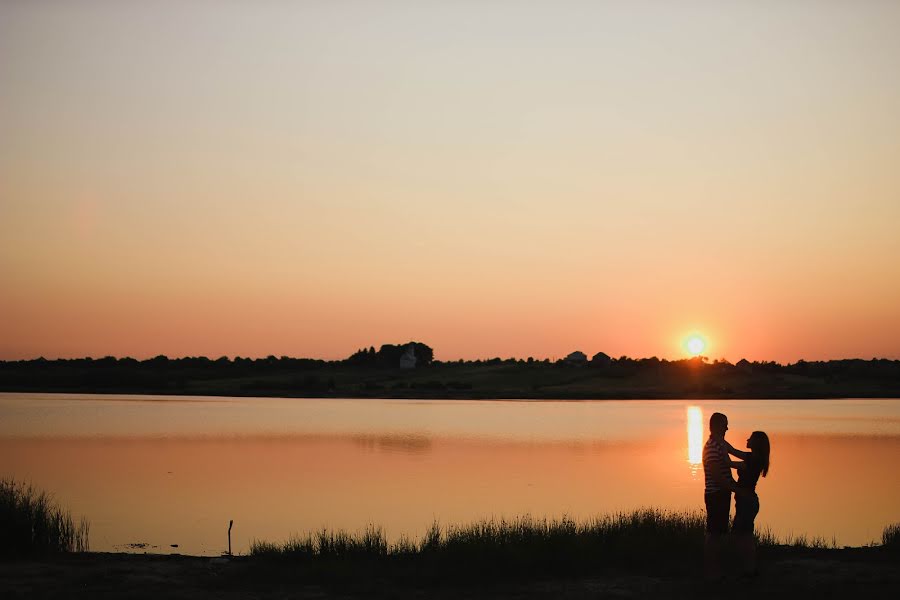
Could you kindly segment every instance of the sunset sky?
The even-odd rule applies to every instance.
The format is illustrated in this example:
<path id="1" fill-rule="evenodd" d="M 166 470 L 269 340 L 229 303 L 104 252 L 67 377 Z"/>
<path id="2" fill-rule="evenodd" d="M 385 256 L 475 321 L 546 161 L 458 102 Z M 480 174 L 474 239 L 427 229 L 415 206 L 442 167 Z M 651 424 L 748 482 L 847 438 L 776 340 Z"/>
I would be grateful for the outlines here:
<path id="1" fill-rule="evenodd" d="M 435 348 L 435 358 L 560 357 L 575 350 L 681 359 L 689 334 L 703 335 L 710 358 L 792 361 L 854 357 L 900 357 L 900 2 L 790 1 L 766 2 L 278 1 L 1 1 L 0 6 L 0 359 L 91 356 L 278 355 L 342 358 L 363 346 L 419 340 Z"/>

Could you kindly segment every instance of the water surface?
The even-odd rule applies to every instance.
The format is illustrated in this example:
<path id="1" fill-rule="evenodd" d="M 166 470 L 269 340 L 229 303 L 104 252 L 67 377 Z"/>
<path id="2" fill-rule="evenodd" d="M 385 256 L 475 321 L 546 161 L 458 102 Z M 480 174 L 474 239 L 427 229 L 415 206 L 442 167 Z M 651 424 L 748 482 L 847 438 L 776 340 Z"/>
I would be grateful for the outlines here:
<path id="1" fill-rule="evenodd" d="M 232 537 L 235 552 L 246 552 L 253 538 L 279 541 L 294 533 L 329 527 L 356 530 L 372 523 L 384 526 L 389 537 L 421 535 L 434 519 L 445 525 L 482 518 L 521 515 L 589 517 L 644 506 L 701 510 L 703 485 L 699 457 L 709 415 L 716 409 L 730 416 L 729 440 L 740 449 L 754 428 L 769 432 L 773 448 L 771 474 L 758 485 L 762 508 L 758 522 L 780 534 L 803 534 L 853 546 L 879 540 L 884 525 L 900 521 L 900 472 L 893 463 L 900 454 L 900 400 L 558 401 L 505 401 L 231 398 L 0 393 L 0 475 L 24 479 L 53 492 L 61 504 L 90 519 L 93 550 L 129 550 L 129 544 L 147 544 L 148 551 L 217 554 L 227 548 L 227 521 L 235 519 Z"/>

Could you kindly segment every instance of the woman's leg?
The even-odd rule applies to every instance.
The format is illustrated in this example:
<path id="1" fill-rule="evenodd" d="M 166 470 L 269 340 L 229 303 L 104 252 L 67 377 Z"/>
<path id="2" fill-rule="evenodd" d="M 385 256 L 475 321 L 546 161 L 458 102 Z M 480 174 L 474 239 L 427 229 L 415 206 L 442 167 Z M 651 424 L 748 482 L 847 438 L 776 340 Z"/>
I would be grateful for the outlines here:
<path id="1" fill-rule="evenodd" d="M 757 570 L 756 557 L 756 541 L 753 533 L 740 533 L 735 536 L 736 545 L 741 559 L 742 569 L 744 574 L 755 574 Z"/>
<path id="2" fill-rule="evenodd" d="M 757 495 L 754 495 L 748 499 L 747 508 L 749 522 L 745 532 L 739 536 L 738 546 L 744 573 L 754 575 L 758 573 L 756 554 L 756 539 L 754 533 L 754 523 L 759 511 L 759 503 Z"/>

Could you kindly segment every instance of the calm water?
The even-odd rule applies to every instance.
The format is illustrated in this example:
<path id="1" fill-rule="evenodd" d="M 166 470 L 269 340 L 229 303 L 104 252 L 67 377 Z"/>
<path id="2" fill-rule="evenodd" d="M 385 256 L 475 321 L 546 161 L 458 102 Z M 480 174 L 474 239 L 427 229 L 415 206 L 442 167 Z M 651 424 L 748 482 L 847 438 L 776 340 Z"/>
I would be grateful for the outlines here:
<path id="1" fill-rule="evenodd" d="M 421 535 L 435 518 L 443 524 L 522 514 L 583 517 L 644 506 L 701 510 L 703 485 L 699 460 L 709 415 L 718 409 L 730 417 L 729 441 L 741 449 L 753 429 L 766 430 L 772 441 L 772 470 L 758 485 L 762 508 L 758 522 L 780 534 L 807 534 L 853 546 L 879 540 L 884 526 L 900 520 L 900 400 L 622 401 L 568 402 L 345 400 L 19 394 L 0 394 L 0 476 L 27 480 L 54 493 L 61 504 L 90 519 L 93 550 L 129 550 L 128 544 L 145 543 L 150 551 L 216 555 L 227 547 L 227 521 L 234 519 L 233 550 L 246 553 L 252 538 L 280 541 L 292 534 L 328 527 L 358 530 L 370 523 L 383 525 L 389 537 Z"/>

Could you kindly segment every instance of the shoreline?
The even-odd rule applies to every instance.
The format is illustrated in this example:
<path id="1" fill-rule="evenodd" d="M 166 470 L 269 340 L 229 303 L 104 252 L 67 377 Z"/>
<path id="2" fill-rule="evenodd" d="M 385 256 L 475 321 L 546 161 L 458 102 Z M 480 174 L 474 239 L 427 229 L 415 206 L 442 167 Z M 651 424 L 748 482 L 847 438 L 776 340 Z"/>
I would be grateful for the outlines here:
<path id="1" fill-rule="evenodd" d="M 575 599 L 603 597 L 632 598 L 734 597 L 739 598 L 855 597 L 894 598 L 900 590 L 900 555 L 878 546 L 826 549 L 777 546 L 760 549 L 761 576 L 748 580 L 728 571 L 722 581 L 711 585 L 703 580 L 700 562 L 683 571 L 663 572 L 637 565 L 632 568 L 598 566 L 590 572 L 567 574 L 518 572 L 493 574 L 459 569 L 421 574 L 410 570 L 386 572 L 361 564 L 349 572 L 330 573 L 301 562 L 252 556 L 216 557 L 204 556 L 90 552 L 0 563 L 0 594 L 5 598 L 74 598 L 125 597 L 141 599 L 176 598 L 188 599 L 266 597 L 319 598 L 535 598 L 562 597 Z"/>

